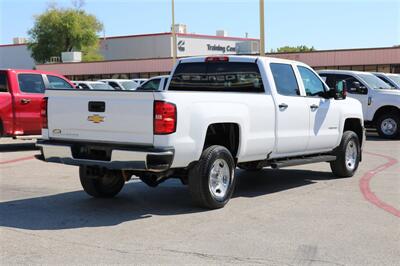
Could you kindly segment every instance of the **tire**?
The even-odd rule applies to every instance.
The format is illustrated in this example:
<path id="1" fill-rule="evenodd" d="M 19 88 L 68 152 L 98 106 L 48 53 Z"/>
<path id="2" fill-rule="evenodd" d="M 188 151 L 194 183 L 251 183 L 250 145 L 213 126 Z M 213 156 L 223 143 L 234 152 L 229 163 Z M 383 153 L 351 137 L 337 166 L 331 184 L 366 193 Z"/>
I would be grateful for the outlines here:
<path id="1" fill-rule="evenodd" d="M 259 161 L 253 161 L 255 162 L 250 162 L 240 163 L 238 164 L 238 168 L 239 168 L 246 171 L 260 171 L 264 168 L 261 166 Z"/>
<path id="2" fill-rule="evenodd" d="M 196 165 L 189 171 L 189 177 L 188 179 L 189 189 L 194 202 L 201 207 L 211 209 L 216 209 L 224 207 L 231 197 L 235 188 L 236 180 L 234 177 L 235 164 L 231 153 L 223 146 L 214 145 L 207 148 L 203 151 L 200 159 Z"/>
<path id="3" fill-rule="evenodd" d="M 99 174 L 93 174 L 93 168 L 85 166 L 80 166 L 79 171 L 81 185 L 86 193 L 93 197 L 100 198 L 109 198 L 113 197 L 119 193 L 123 187 L 125 182 L 121 171 L 109 171 L 105 173 Z"/>
<path id="4" fill-rule="evenodd" d="M 341 142 L 339 146 L 334 150 L 334 154 L 337 157 L 335 161 L 330 162 L 330 166 L 333 174 L 337 177 L 352 177 L 355 173 L 358 167 L 361 156 L 361 151 L 359 139 L 356 133 L 352 131 L 344 131 Z"/>
<path id="5" fill-rule="evenodd" d="M 400 119 L 399 114 L 394 112 L 389 112 L 391 113 L 384 114 L 378 117 L 376 121 L 376 128 L 380 137 L 388 139 L 394 139 L 399 138 L 400 134 Z"/>

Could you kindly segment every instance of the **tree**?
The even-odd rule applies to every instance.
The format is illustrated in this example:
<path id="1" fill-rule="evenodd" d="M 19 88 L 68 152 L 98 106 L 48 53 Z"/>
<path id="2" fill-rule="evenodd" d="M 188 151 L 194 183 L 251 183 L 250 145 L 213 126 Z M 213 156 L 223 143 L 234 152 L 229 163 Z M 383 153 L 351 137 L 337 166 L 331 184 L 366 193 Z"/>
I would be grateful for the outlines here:
<path id="1" fill-rule="evenodd" d="M 74 2 L 75 8 L 59 8 L 53 4 L 49 5 L 48 9 L 42 14 L 35 17 L 35 22 L 33 28 L 28 31 L 30 39 L 28 46 L 35 61 L 39 63 L 43 63 L 47 61 L 52 57 L 56 56 L 60 56 L 62 52 L 75 51 L 81 51 L 83 55 L 83 61 L 90 61 L 99 60 L 103 57 L 98 53 L 99 40 L 97 33 L 101 32 L 103 28 L 102 23 L 98 21 L 96 17 L 87 13 L 81 9 L 83 1 Z"/>
<path id="2" fill-rule="evenodd" d="M 304 52 L 313 51 L 317 50 L 312 46 L 313 47 L 309 47 L 305 45 L 301 45 L 299 46 L 285 46 L 278 48 L 276 49 L 278 50 L 271 50 L 272 53 L 276 52 L 280 53 L 295 52 Z"/>

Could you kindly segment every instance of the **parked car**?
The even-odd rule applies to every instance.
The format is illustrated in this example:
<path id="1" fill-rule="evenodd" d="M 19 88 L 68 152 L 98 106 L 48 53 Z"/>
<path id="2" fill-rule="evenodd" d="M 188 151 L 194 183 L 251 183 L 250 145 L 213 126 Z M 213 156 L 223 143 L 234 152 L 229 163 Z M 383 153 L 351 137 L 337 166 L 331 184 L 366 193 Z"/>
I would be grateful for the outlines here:
<path id="1" fill-rule="evenodd" d="M 324 70 L 317 73 L 325 80 L 329 87 L 333 88 L 339 82 L 345 82 L 349 96 L 358 100 L 361 102 L 363 110 L 364 119 L 367 125 L 375 127 L 382 138 L 394 139 L 400 137 L 400 91 L 395 89 L 371 73 L 363 72 L 340 70 Z"/>
<path id="2" fill-rule="evenodd" d="M 42 100 L 44 96 L 45 88 L 59 89 L 60 88 L 71 89 L 75 87 L 64 77 L 54 73 L 32 70 L 4 69 L 0 71 L 0 136 L 5 136 L 14 137 L 24 135 L 37 135 L 41 134 L 42 122 L 41 109 Z"/>
<path id="3" fill-rule="evenodd" d="M 104 79 L 98 81 L 105 83 L 109 85 L 115 90 L 135 90 L 139 85 L 135 82 L 131 80 L 127 79 Z"/>
<path id="4" fill-rule="evenodd" d="M 388 85 L 400 90 L 400 74 L 384 73 L 380 73 L 375 72 L 373 74 L 388 84 Z"/>
<path id="5" fill-rule="evenodd" d="M 72 82 L 78 89 L 89 90 L 114 90 L 114 88 L 107 84 L 103 82 L 97 81 L 72 81 Z"/>
<path id="6" fill-rule="evenodd" d="M 135 91 L 135 93 L 123 94 L 110 91 L 88 93 L 50 90 L 45 92 L 48 98 L 47 108 L 42 111 L 47 114 L 48 123 L 44 125 L 42 139 L 37 144 L 43 153 L 37 158 L 50 162 L 80 166 L 80 181 L 85 191 L 93 197 L 111 197 L 119 193 L 125 182 L 135 175 L 148 185 L 154 186 L 171 177 L 177 177 L 188 186 L 194 200 L 200 206 L 213 209 L 223 207 L 231 198 L 236 182 L 234 174 L 236 166 L 246 170 L 257 171 L 268 165 L 274 168 L 319 162 L 329 162 L 333 173 L 337 177 L 352 177 L 359 166 L 364 138 L 362 110 L 360 102 L 354 99 L 347 98 L 341 93 L 339 84 L 334 90 L 330 90 L 318 75 L 308 66 L 300 62 L 264 57 L 242 56 L 224 56 L 220 57 L 201 57 L 178 59 L 166 91 Z"/>
<path id="7" fill-rule="evenodd" d="M 169 75 L 164 75 L 160 76 L 156 76 L 151 78 L 142 84 L 141 86 L 136 89 L 138 90 L 158 90 L 160 91 L 165 90 L 169 77 Z"/>
<path id="8" fill-rule="evenodd" d="M 138 78 L 137 79 L 133 79 L 131 80 L 135 82 L 139 85 L 137 86 L 140 86 L 149 79 L 142 78 Z"/>

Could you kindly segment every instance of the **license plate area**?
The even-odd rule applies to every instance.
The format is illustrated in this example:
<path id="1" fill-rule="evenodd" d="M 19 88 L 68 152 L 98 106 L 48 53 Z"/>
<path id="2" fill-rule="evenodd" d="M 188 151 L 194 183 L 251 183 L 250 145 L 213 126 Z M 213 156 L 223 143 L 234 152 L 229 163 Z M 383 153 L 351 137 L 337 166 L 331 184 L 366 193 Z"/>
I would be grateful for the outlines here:
<path id="1" fill-rule="evenodd" d="M 75 144 L 71 146 L 71 152 L 74 159 L 96 160 L 99 161 L 111 161 L 111 159 L 112 149 L 106 147 L 96 146 L 81 144 Z"/>

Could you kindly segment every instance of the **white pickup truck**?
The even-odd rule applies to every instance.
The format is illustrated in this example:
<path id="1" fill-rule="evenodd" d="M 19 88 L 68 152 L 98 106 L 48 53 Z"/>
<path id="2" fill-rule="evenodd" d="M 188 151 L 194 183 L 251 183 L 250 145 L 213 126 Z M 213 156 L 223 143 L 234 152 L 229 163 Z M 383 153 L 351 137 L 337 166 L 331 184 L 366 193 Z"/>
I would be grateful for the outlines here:
<path id="1" fill-rule="evenodd" d="M 229 201 L 234 190 L 236 180 L 234 174 L 236 166 L 246 170 L 259 170 L 268 166 L 274 168 L 318 162 L 330 162 L 333 174 L 338 177 L 349 177 L 354 174 L 361 159 L 361 147 L 364 141 L 364 130 L 361 104 L 355 99 L 346 99 L 341 90 L 343 84 L 339 83 L 336 89 L 330 90 L 317 74 L 308 66 L 299 62 L 263 57 L 240 56 L 187 58 L 178 60 L 169 80 L 165 91 L 93 91 L 48 90 L 43 107 L 44 126 L 41 139 L 38 143 L 42 153 L 38 158 L 50 162 L 80 166 L 80 181 L 85 191 L 93 197 L 112 197 L 121 190 L 125 182 L 134 175 L 150 186 L 155 186 L 170 177 L 180 178 L 183 184 L 187 184 L 194 200 L 198 205 L 208 208 L 221 208 Z"/>
<path id="2" fill-rule="evenodd" d="M 389 139 L 395 139 L 400 137 L 400 90 L 398 90 L 386 83 L 371 73 L 366 72 L 342 70 L 321 70 L 318 73 L 330 88 L 335 87 L 338 82 L 342 82 L 348 92 L 348 96 L 359 100 L 362 105 L 364 119 L 366 126 L 375 127 L 381 137 Z"/>

